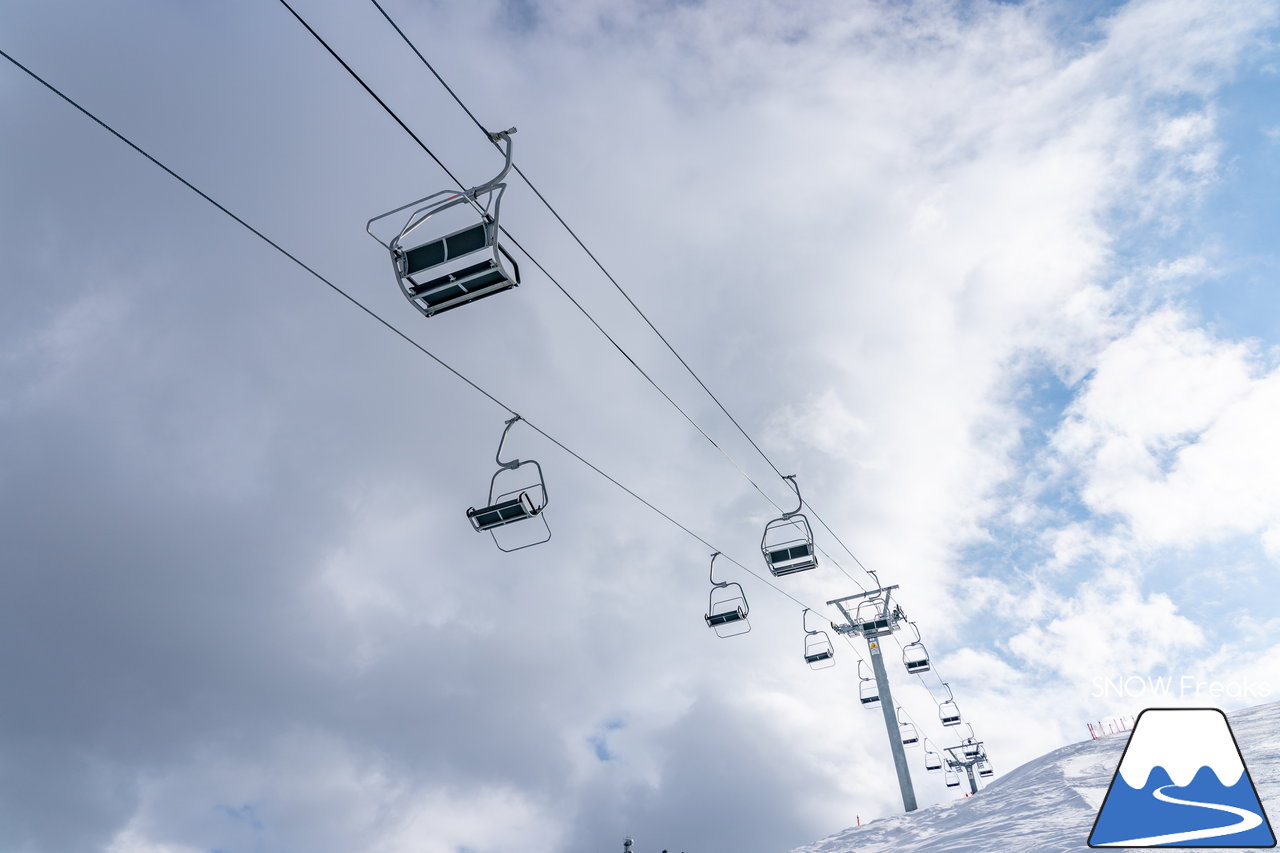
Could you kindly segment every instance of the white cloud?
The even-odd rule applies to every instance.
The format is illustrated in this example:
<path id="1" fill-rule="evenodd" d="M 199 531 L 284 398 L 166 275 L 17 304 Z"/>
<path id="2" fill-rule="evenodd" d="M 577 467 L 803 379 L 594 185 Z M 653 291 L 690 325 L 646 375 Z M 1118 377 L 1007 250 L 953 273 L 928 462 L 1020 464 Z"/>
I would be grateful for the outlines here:
<path id="1" fill-rule="evenodd" d="M 4 459 L 5 534 L 21 558 L 24 600 L 60 602 L 0 621 L 12 642 L 42 647 L 39 674 L 15 671 L 15 696 L 48 698 L 67 718 L 33 706 L 19 724 L 144 781 L 141 806 L 117 805 L 84 835 L 133 853 L 271 836 L 278 848 L 314 851 L 551 848 L 594 850 L 627 819 L 670 833 L 672 850 L 804 840 L 841 827 L 855 799 L 867 814 L 897 809 L 893 791 L 850 781 L 847 765 L 886 773 L 882 732 L 849 709 L 856 686 L 849 654 L 823 675 L 798 661 L 800 606 L 744 575 L 755 630 L 721 643 L 704 626 L 706 550 L 529 433 L 518 450 L 547 464 L 553 543 L 508 557 L 468 529 L 461 512 L 486 486 L 501 414 L 269 255 L 192 212 L 164 180 L 53 117 L 55 106 L 20 101 L 14 137 L 41 156 L 5 149 L 13 181 L 38 174 L 26 198 L 55 221 L 80 202 L 112 250 L 166 259 L 124 283 L 119 303 L 48 263 L 0 323 L 24 323 L 20 365 L 81 420 L 22 409 L 21 444 Z M 1014 757 L 1053 747 L 1083 703 L 1060 683 L 1094 666 L 1144 665 L 1197 641 L 1177 600 L 1142 588 L 1132 567 L 1091 584 L 1068 574 L 1092 562 L 1133 567 L 1131 544 L 1041 506 L 1021 509 L 1055 559 L 1002 587 L 983 566 L 958 566 L 960 549 L 995 536 L 984 527 L 1020 476 L 1028 363 L 1044 358 L 1066 382 L 1088 381 L 1037 476 L 1080 483 L 1095 512 L 1120 514 L 1150 542 L 1245 528 L 1278 540 L 1270 485 L 1238 489 L 1218 471 L 1243 467 L 1274 402 L 1254 351 L 1204 332 L 1175 310 L 1142 319 L 1151 298 L 1196 284 L 1213 266 L 1196 246 L 1137 271 L 1117 268 L 1117 233 L 1185 220 L 1221 156 L 1212 97 L 1269 14 L 1264 4 L 1134 3 L 1098 25 L 1094 43 L 1065 42 L 1050 30 L 1053 10 L 1038 4 L 713 3 L 558 3 L 520 21 L 505 3 L 410 5 L 393 11 L 485 117 L 521 127 L 517 157 L 680 349 L 866 562 L 894 583 L 975 727 Z M 426 323 L 408 310 L 360 226 L 365 215 L 435 188 L 429 166 L 287 19 L 257 10 L 209 22 L 197 10 L 138 2 L 101 28 L 81 8 L 28 21 L 30 52 L 227 198 L 533 419 L 759 571 L 759 521 L 771 510 L 533 272 L 515 293 Z M 514 181 L 503 217 L 775 497 L 782 487 Z M 489 152 L 376 16 L 318 3 L 308 12 L 465 174 L 490 174 Z M 806 604 L 850 592 L 850 581 L 828 569 L 778 583 Z M 901 693 L 916 718 L 931 723 L 937 708 L 912 684 Z M 957 647 L 973 626 L 1017 654 Z M 1094 620 L 1136 619 L 1105 646 Z M 96 271 L 121 270 L 111 253 L 84 248 Z M 0 824 L 33 819 L 0 803 Z M 1222 502 L 1222 514 L 1196 510 L 1204 494 Z M 1052 581 L 1082 582 L 1066 602 Z M 610 761 L 591 747 L 606 730 Z M 0 228 L 0 247 L 25 245 Z"/>
<path id="2" fill-rule="evenodd" d="M 153 841 L 146 838 L 144 834 L 134 827 L 136 820 L 119 832 L 112 840 L 106 849 L 106 853 L 199 853 L 199 848 L 178 844 Z"/>
<path id="3" fill-rule="evenodd" d="M 1178 607 L 1165 594 L 1142 594 L 1135 579 L 1128 572 L 1109 570 L 1094 581 L 1082 586 L 1074 597 L 1065 600 L 1045 624 L 1032 626 L 1009 639 L 1008 648 L 1029 664 L 1055 673 L 1080 687 L 1086 686 L 1097 676 L 1111 674 L 1142 674 L 1167 663 L 1178 650 L 1196 647 L 1204 638 L 1199 627 L 1178 612 Z"/>
<path id="4" fill-rule="evenodd" d="M 1094 373 L 1053 438 L 1053 447 L 1069 470 L 1079 471 L 1081 496 L 1096 512 L 1118 514 L 1147 545 L 1187 545 L 1236 533 L 1261 534 L 1280 521 L 1280 497 L 1272 433 L 1280 408 L 1280 371 L 1270 371 L 1250 345 L 1216 339 L 1174 309 L 1166 309 L 1141 321 L 1130 333 L 1114 342 L 1099 358 Z"/>
<path id="5" fill-rule="evenodd" d="M 454 853 L 461 848 L 477 853 L 499 853 L 535 844 L 550 849 L 559 849 L 564 843 L 561 816 L 548 814 L 522 792 L 508 789 L 454 790 L 444 789 L 425 793 L 415 798 L 399 826 L 388 831 L 380 828 L 377 834 L 385 836 L 366 848 L 374 853 Z"/>

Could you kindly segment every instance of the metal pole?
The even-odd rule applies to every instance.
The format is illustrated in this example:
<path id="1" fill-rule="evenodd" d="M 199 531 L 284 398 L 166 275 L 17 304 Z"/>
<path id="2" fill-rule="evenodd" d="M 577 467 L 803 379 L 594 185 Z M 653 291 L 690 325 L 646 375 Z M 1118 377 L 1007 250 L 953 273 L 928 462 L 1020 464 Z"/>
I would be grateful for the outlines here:
<path id="1" fill-rule="evenodd" d="M 977 794 L 977 785 L 972 762 L 966 766 L 969 784 L 971 789 L 971 794 Z"/>
<path id="2" fill-rule="evenodd" d="M 917 805 L 896 713 L 896 707 L 893 702 L 889 683 L 881 652 L 879 639 L 868 637 L 867 641 L 872 665 L 874 671 L 883 714 L 900 788 L 905 812 L 917 810 Z M 970 772 L 970 780 L 972 785 L 972 772 Z"/>

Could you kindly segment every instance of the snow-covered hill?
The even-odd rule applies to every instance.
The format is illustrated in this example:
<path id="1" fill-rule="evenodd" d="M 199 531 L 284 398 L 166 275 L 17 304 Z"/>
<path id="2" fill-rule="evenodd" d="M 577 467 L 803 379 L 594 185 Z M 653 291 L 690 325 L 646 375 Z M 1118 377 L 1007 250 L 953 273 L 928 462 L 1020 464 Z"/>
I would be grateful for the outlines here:
<path id="1" fill-rule="evenodd" d="M 971 798 L 924 808 L 914 813 L 881 819 L 799 848 L 791 853 L 955 853 L 959 851 L 996 851 L 1000 853 L 1052 853 L 1089 850 L 1086 841 L 1129 736 L 1127 732 L 1097 740 L 1068 745 L 1011 771 Z M 1228 717 L 1261 800 L 1274 827 L 1280 832 L 1280 702 L 1231 713 Z"/>

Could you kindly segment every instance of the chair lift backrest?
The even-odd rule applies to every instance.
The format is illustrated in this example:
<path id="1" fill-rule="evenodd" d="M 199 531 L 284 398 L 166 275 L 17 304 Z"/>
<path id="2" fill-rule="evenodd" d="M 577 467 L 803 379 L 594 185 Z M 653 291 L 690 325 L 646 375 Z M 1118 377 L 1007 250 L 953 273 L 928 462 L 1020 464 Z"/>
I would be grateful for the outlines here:
<path id="1" fill-rule="evenodd" d="M 464 191 L 444 190 L 371 219 L 366 230 L 389 249 L 398 282 L 406 297 L 420 312 L 429 317 L 518 285 L 520 281 L 519 266 L 499 241 L 501 202 L 506 186 L 504 179 L 512 165 L 512 129 L 489 135 L 496 143 L 500 138 L 506 141 L 505 162 L 502 171 L 490 181 Z M 391 240 L 384 240 L 373 233 L 374 223 L 414 207 L 405 224 Z M 417 240 L 417 233 L 432 226 L 435 230 L 431 239 Z M 451 228 L 446 223 L 451 219 L 461 226 Z"/>
<path id="2" fill-rule="evenodd" d="M 777 577 L 817 568 L 817 564 L 812 531 L 807 519 L 801 512 L 803 503 L 794 475 L 786 475 L 783 479 L 789 482 L 796 493 L 798 504 L 794 511 L 783 512 L 782 516 L 767 523 L 761 541 L 761 549 L 770 572 Z"/>

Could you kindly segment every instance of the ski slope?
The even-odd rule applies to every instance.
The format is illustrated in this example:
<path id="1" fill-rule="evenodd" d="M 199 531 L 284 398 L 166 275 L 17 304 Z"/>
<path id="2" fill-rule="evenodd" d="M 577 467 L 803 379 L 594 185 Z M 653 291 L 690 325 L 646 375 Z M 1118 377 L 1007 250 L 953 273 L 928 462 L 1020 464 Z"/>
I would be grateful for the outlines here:
<path id="1" fill-rule="evenodd" d="M 815 843 L 797 848 L 791 853 L 956 853 L 960 851 L 998 851 L 1002 853 L 1053 853 L 1089 850 L 1086 842 L 1128 738 L 1128 732 L 1062 747 L 1001 776 L 975 796 L 920 809 L 911 815 L 896 815 L 841 832 Z M 1273 703 L 1227 714 L 1260 799 L 1274 828 L 1280 833 L 1280 703 Z"/>

